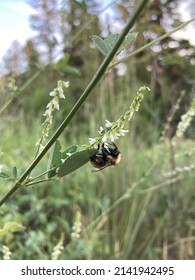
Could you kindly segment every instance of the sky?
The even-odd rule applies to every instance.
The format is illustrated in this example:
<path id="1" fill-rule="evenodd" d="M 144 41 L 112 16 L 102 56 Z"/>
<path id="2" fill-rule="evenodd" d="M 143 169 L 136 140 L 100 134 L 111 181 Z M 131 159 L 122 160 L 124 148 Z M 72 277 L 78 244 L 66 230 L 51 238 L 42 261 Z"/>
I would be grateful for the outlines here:
<path id="1" fill-rule="evenodd" d="M 17 39 L 20 44 L 24 44 L 24 42 L 35 34 L 33 30 L 30 29 L 29 24 L 29 15 L 33 14 L 33 9 L 27 4 L 27 0 L 0 0 L 0 36 L 1 40 L 0 49 L 0 62 L 3 56 L 11 45 L 12 42 Z M 195 28 L 193 24 L 191 24 L 182 31 L 177 32 L 175 35 L 176 37 L 181 36 L 187 39 L 190 39 L 191 43 L 195 44 Z M 184 4 L 180 6 L 181 8 L 183 20 L 188 20 L 189 16 L 185 10 L 185 0 Z M 107 3 L 111 2 L 111 0 L 106 0 Z"/>
<path id="2" fill-rule="evenodd" d="M 11 44 L 16 38 L 22 45 L 26 40 L 26 39 L 33 36 L 34 32 L 30 29 L 29 24 L 29 20 L 28 22 L 29 15 L 33 13 L 33 9 L 28 5 L 26 0 L 1 0 L 0 3 L 0 36 L 1 40 L 0 49 L 0 59 L 1 61 L 3 55 L 5 54 L 7 50 L 11 45 Z"/>

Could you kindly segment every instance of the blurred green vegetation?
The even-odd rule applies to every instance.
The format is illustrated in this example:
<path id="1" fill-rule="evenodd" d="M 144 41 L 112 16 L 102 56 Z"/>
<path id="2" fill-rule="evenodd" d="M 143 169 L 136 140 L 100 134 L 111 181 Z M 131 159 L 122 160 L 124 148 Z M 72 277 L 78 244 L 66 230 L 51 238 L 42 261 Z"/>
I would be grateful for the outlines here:
<path id="1" fill-rule="evenodd" d="M 191 102 L 194 97 L 195 59 L 194 48 L 188 40 L 168 38 L 157 45 L 137 55 L 118 67 L 111 69 L 100 82 L 60 138 L 64 149 L 73 144 L 80 146 L 88 143 L 88 137 L 97 137 L 99 128 L 106 120 L 115 121 L 128 109 L 139 87 L 144 84 L 151 88 L 151 93 L 146 96 L 140 110 L 126 128 L 130 130 L 127 135 L 116 142 L 122 154 L 122 160 L 119 165 L 92 174 L 90 162 L 71 174 L 57 180 L 26 188 L 21 188 L 0 210 L 0 230 L 9 222 L 19 223 L 13 230 L 0 231 L 0 246 L 6 245 L 11 252 L 11 259 L 50 259 L 55 246 L 63 238 L 63 249 L 58 259 L 195 259 L 195 211 L 194 140 L 194 120 L 181 139 L 174 138 L 181 116 L 188 111 Z M 52 30 L 45 30 L 46 41 L 31 40 L 24 47 L 27 65 L 25 69 L 14 66 L 14 58 L 9 51 L 5 62 L 6 74 L 1 77 L 1 109 L 14 96 L 5 85 L 10 77 L 14 77 L 20 90 L 36 72 L 42 69 L 37 78 L 27 85 L 0 115 L 0 171 L 12 174 L 12 168 L 16 165 L 20 176 L 33 159 L 36 151 L 35 142 L 40 138 L 45 108 L 50 99 L 49 94 L 55 87 L 59 79 L 70 80 L 69 92 L 60 106 L 60 111 L 54 116 L 53 132 L 70 110 L 97 69 L 103 57 L 91 44 L 90 35 L 113 32 L 111 22 L 103 23 L 91 12 L 95 9 L 97 16 L 100 9 L 96 1 L 83 1 L 86 5 L 79 4 L 75 1 L 68 1 L 68 7 L 57 8 L 58 14 L 57 22 L 61 21 L 61 27 L 64 37 L 60 47 L 64 44 L 62 60 L 53 60 L 58 44 Z M 151 1 L 150 5 L 135 26 L 135 32 L 140 32 L 133 49 L 138 48 L 166 32 L 169 23 L 161 23 L 169 16 L 171 25 L 178 23 L 180 18 L 175 9 L 180 1 L 162 1 Z M 116 5 L 112 20 L 117 20 L 122 26 L 133 9 L 129 1 L 121 1 L 120 5 Z M 0 194 L 1 198 L 11 187 L 13 183 L 0 178 Z M 38 165 L 31 175 L 37 175 L 46 170 L 48 154 Z M 76 239 L 72 238 L 73 228 L 78 219 L 78 212 L 81 225 L 81 231 Z M 46 8 L 54 10 L 55 1 L 49 0 Z M 37 39 L 43 38 L 41 29 L 37 27 Z M 41 53 L 39 44 L 45 45 L 47 52 Z M 47 24 L 52 26 L 53 18 L 47 17 Z M 179 105 L 175 107 L 183 91 L 183 96 Z M 169 121 L 169 117 L 174 109 L 175 111 Z M 0 248 L 0 258 L 4 257 Z M 132 1 L 133 7 L 138 1 Z M 45 25 L 39 18 L 39 24 Z M 160 139 L 164 130 L 164 139 Z M 87 28 L 81 28 L 88 23 Z"/>

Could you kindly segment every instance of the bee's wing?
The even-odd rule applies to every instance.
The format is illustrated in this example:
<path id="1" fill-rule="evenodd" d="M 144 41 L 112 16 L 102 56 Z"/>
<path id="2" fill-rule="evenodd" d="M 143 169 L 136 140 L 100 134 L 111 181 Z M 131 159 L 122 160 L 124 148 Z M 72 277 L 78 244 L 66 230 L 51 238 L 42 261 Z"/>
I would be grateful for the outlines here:
<path id="1" fill-rule="evenodd" d="M 101 167 L 103 168 L 94 168 L 90 171 L 92 172 L 96 172 L 100 171 L 106 167 Z"/>

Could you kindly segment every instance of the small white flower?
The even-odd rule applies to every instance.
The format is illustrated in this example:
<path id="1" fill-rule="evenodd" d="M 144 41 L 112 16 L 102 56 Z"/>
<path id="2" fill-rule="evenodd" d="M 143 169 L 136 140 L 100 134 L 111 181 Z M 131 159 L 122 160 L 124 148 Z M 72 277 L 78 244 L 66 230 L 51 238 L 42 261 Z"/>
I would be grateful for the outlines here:
<path id="1" fill-rule="evenodd" d="M 54 260 L 58 260 L 59 256 L 63 250 L 64 248 L 64 246 L 62 244 L 63 241 L 62 238 L 54 248 L 53 250 L 51 259 Z"/>
<path id="2" fill-rule="evenodd" d="M 58 80 L 57 86 L 54 90 L 49 93 L 49 94 L 52 98 L 50 102 L 47 104 L 46 109 L 43 115 L 43 116 L 47 117 L 46 118 L 43 124 L 42 124 L 44 127 L 42 131 L 42 139 L 41 141 L 36 143 L 36 144 L 38 147 L 38 151 L 39 153 L 42 148 L 41 144 L 49 135 L 49 131 L 51 127 L 53 120 L 53 114 L 55 109 L 58 110 L 60 109 L 59 103 L 59 99 L 65 99 L 65 94 L 64 96 L 63 88 L 65 88 L 69 87 L 69 82 L 59 81 Z"/>
<path id="3" fill-rule="evenodd" d="M 63 84 L 63 81 L 59 80 L 57 83 L 57 88 L 62 88 Z"/>
<path id="4" fill-rule="evenodd" d="M 145 95 L 141 92 L 144 90 L 149 90 L 149 88 L 145 87 L 141 87 L 143 88 L 140 88 L 129 109 L 115 122 L 111 122 L 108 120 L 105 121 L 105 129 L 101 126 L 98 132 L 101 136 L 94 139 L 92 138 L 89 139 L 90 144 L 94 147 L 95 147 L 95 143 L 99 148 L 100 143 L 101 145 L 103 142 L 106 147 L 106 143 L 113 142 L 121 136 L 123 136 L 129 131 L 124 129 L 125 123 L 128 119 L 130 121 L 133 115 L 139 108 L 142 101 Z"/>
<path id="5" fill-rule="evenodd" d="M 63 92 L 63 88 L 61 83 L 58 82 L 58 86 L 56 90 L 57 90 L 57 95 L 60 96 L 58 97 L 63 96 L 62 98 L 64 98 Z"/>
<path id="6" fill-rule="evenodd" d="M 89 144 L 92 145 L 97 141 L 93 138 L 89 138 Z"/>
<path id="7" fill-rule="evenodd" d="M 52 100 L 52 103 L 55 109 L 59 110 L 59 106 L 58 99 L 57 100 L 56 98 Z"/>
<path id="8" fill-rule="evenodd" d="M 102 140 L 104 143 L 107 142 L 108 138 L 109 138 L 107 134 L 105 134 L 102 139 Z"/>
<path id="9" fill-rule="evenodd" d="M 70 83 L 69 81 L 65 81 L 67 82 L 63 82 L 64 87 L 67 88 L 69 87 Z"/>
<path id="10" fill-rule="evenodd" d="M 2 246 L 3 258 L 5 260 L 10 260 L 10 257 L 12 253 L 11 252 L 9 248 L 10 247 L 8 247 L 4 245 Z"/>
<path id="11" fill-rule="evenodd" d="M 119 132 L 120 137 L 121 136 L 125 136 L 126 135 L 124 134 L 129 132 L 129 130 L 125 130 L 121 129 Z"/>
<path id="12" fill-rule="evenodd" d="M 128 120 L 129 121 L 130 121 L 134 113 L 133 110 L 132 110 L 129 115 Z"/>
<path id="13" fill-rule="evenodd" d="M 63 93 L 63 89 L 61 90 L 59 90 L 59 98 L 64 99 L 65 99 L 65 95 Z"/>
<path id="14" fill-rule="evenodd" d="M 47 120 L 48 124 L 52 125 L 53 119 L 53 115 L 51 115 L 51 117 L 50 115 L 48 119 L 47 117 Z"/>
<path id="15" fill-rule="evenodd" d="M 49 95 L 51 96 L 55 96 L 55 91 L 54 90 L 50 92 Z"/>
<path id="16" fill-rule="evenodd" d="M 89 144 L 93 146 L 95 150 L 96 149 L 98 148 L 98 143 L 97 143 L 95 138 L 89 138 Z"/>
<path id="17" fill-rule="evenodd" d="M 110 121 L 106 120 L 105 126 L 108 128 L 112 126 L 112 123 Z"/>
<path id="18" fill-rule="evenodd" d="M 55 89 L 48 94 L 51 96 L 56 96 L 57 94 L 57 93 L 56 89 Z"/>
<path id="19" fill-rule="evenodd" d="M 43 116 L 50 117 L 52 113 L 52 110 L 50 109 L 46 109 L 45 114 L 44 112 Z"/>
<path id="20" fill-rule="evenodd" d="M 93 148 L 98 149 L 98 143 L 96 138 L 89 138 L 89 144 L 93 146 Z"/>
<path id="21" fill-rule="evenodd" d="M 104 130 L 105 129 L 101 126 L 98 132 L 100 133 L 98 134 L 102 134 L 102 133 Z"/>
<path id="22" fill-rule="evenodd" d="M 52 101 L 47 104 L 45 113 L 42 115 L 48 117 L 49 116 L 50 117 L 52 115 L 53 107 Z"/>
<path id="23" fill-rule="evenodd" d="M 119 134 L 115 133 L 117 132 L 112 132 L 111 134 L 110 132 L 109 139 L 112 141 L 110 142 L 114 142 L 117 138 L 118 139 Z"/>

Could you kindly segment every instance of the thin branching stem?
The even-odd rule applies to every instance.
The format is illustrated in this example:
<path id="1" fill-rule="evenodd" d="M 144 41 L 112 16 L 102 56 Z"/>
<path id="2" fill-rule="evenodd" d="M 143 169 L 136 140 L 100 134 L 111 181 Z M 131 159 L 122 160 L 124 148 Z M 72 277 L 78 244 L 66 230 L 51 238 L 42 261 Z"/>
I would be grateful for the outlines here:
<path id="1" fill-rule="evenodd" d="M 56 180 L 55 179 L 49 178 L 50 179 L 47 178 L 45 179 L 39 180 L 31 182 L 26 184 L 25 187 L 27 187 L 38 184 L 45 182 L 52 181 Z"/>
<path id="2" fill-rule="evenodd" d="M 134 56 L 148 48 L 152 46 L 166 38 L 170 36 L 179 30 L 183 28 L 187 25 L 194 21 L 195 21 L 195 17 L 191 19 L 184 23 L 183 23 L 169 32 L 161 36 L 147 44 L 132 52 L 128 55 L 123 58 L 116 61 L 109 66 L 109 69 L 112 68 L 122 62 L 124 62 L 130 58 Z"/>

